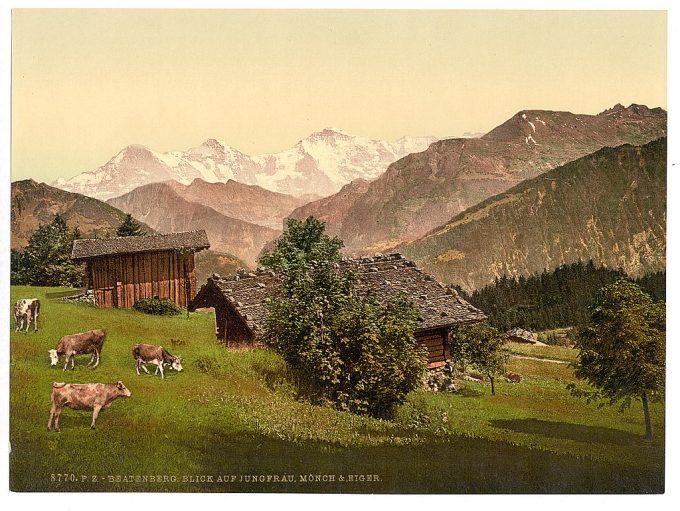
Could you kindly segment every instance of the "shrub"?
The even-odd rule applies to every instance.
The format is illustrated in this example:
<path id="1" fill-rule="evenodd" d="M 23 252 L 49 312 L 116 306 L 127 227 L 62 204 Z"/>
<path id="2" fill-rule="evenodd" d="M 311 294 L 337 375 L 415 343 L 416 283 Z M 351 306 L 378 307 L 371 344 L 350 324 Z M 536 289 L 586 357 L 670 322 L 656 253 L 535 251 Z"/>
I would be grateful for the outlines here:
<path id="1" fill-rule="evenodd" d="M 289 365 L 296 377 L 299 391 L 318 403 L 331 404 L 339 409 L 379 417 L 391 417 L 396 406 L 404 401 L 407 394 L 420 386 L 427 361 L 413 335 L 418 319 L 417 309 L 404 295 L 396 295 L 387 305 L 380 305 L 374 298 L 356 296 L 353 275 L 337 271 L 342 243 L 338 238 L 330 238 L 324 232 L 324 225 L 311 217 L 304 222 L 289 220 L 287 230 L 278 241 L 273 252 L 265 252 L 259 262 L 281 273 L 283 280 L 277 294 L 267 299 L 267 332 L 273 346 Z"/>
<path id="2" fill-rule="evenodd" d="M 138 300 L 134 305 L 133 308 L 139 312 L 156 315 L 176 315 L 181 313 L 181 309 L 173 302 L 167 298 L 162 299 L 155 297 L 156 298 Z"/>

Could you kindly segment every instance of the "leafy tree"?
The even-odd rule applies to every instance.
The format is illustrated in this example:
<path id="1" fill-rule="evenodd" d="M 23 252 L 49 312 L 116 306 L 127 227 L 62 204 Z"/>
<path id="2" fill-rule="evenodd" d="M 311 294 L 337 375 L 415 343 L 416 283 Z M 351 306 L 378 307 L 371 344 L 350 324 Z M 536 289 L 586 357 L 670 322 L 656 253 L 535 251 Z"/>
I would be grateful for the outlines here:
<path id="1" fill-rule="evenodd" d="M 14 265 L 12 276 L 17 279 L 12 282 L 40 286 L 67 286 L 78 287 L 82 285 L 83 271 L 82 265 L 74 264 L 70 258 L 74 238 L 80 233 L 76 230 L 70 232 L 64 220 L 57 214 L 51 223 L 41 226 L 33 233 L 25 250 L 21 253 L 15 253 L 12 258 Z"/>
<path id="2" fill-rule="evenodd" d="M 389 417 L 409 392 L 419 385 L 427 363 L 413 335 L 418 319 L 418 313 L 414 305 L 403 295 L 396 295 L 386 306 L 381 306 L 372 296 L 359 296 L 354 290 L 354 274 L 338 271 L 342 241 L 326 234 L 324 224 L 312 217 L 303 222 L 292 219 L 288 221 L 287 228 L 271 252 L 264 252 L 259 263 L 279 272 L 283 279 L 277 294 L 266 299 L 268 335 L 273 346 L 282 356 L 297 375 L 301 390 L 318 402 L 330 403 L 343 410 L 380 417 Z"/>
<path id="3" fill-rule="evenodd" d="M 608 400 L 610 405 L 620 402 L 621 411 L 631 406 L 632 400 L 640 400 L 643 406 L 647 439 L 651 440 L 653 436 L 648 401 L 661 400 L 664 394 L 665 380 L 665 302 L 655 302 L 636 284 L 622 280 L 603 288 L 591 310 L 590 322 L 578 332 L 576 346 L 579 350 L 575 373 L 577 377 L 586 381 L 594 390 L 579 389 L 573 384 L 568 386 L 575 397 L 585 397 L 590 401 L 602 398 Z"/>
<path id="4" fill-rule="evenodd" d="M 131 236 L 143 236 L 147 234 L 142 228 L 140 224 L 135 221 L 129 212 L 125 217 L 123 221 L 116 231 L 116 235 L 120 237 Z"/>
<path id="5" fill-rule="evenodd" d="M 481 323 L 464 328 L 458 331 L 452 350 L 453 358 L 464 364 L 468 364 L 488 377 L 491 385 L 491 394 L 495 396 L 494 376 L 505 373 L 505 364 L 509 356 L 504 347 L 506 341 L 500 332 L 486 323 Z"/>

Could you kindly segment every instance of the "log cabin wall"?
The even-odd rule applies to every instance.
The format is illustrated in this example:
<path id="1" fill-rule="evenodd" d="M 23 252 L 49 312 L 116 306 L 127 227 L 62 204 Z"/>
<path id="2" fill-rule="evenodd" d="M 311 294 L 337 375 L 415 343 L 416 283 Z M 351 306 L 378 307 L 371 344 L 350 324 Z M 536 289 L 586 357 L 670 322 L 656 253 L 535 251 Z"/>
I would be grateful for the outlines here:
<path id="1" fill-rule="evenodd" d="M 217 339 L 228 347 L 241 346 L 251 346 L 254 342 L 254 336 L 237 313 L 232 306 L 221 301 L 215 304 L 215 311 L 216 333 Z"/>
<path id="2" fill-rule="evenodd" d="M 131 308 L 137 300 L 156 297 L 169 299 L 181 307 L 186 307 L 196 294 L 196 277 L 194 253 L 174 251 L 164 251 L 127 254 L 119 254 L 94 258 L 87 261 L 88 280 L 94 293 L 96 305 L 101 308 Z"/>
<path id="3" fill-rule="evenodd" d="M 450 359 L 449 333 L 448 329 L 442 328 L 415 332 L 414 335 L 419 344 L 427 348 L 428 354 L 428 368 L 436 368 L 444 365 L 446 361 Z"/>

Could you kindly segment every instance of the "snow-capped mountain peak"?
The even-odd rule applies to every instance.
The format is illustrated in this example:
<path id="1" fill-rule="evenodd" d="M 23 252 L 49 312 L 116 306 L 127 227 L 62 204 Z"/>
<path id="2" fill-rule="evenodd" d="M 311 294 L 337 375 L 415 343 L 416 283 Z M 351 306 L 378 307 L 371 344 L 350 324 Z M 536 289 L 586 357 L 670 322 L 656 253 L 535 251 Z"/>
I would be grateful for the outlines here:
<path id="1" fill-rule="evenodd" d="M 105 200 L 126 193 L 139 186 L 173 179 L 186 185 L 199 178 L 207 182 L 226 182 L 230 179 L 247 184 L 257 185 L 269 190 L 298 196 L 306 194 L 330 195 L 354 179 L 373 179 L 386 170 L 391 163 L 410 153 L 424 151 L 436 137 L 403 137 L 393 142 L 381 141 L 352 135 L 338 128 L 329 127 L 313 133 L 289 149 L 277 153 L 249 156 L 215 138 L 209 138 L 199 145 L 185 151 L 157 152 L 144 146 L 135 144 L 126 147 L 102 166 L 69 179 L 58 178 L 53 184 L 63 189 Z"/>

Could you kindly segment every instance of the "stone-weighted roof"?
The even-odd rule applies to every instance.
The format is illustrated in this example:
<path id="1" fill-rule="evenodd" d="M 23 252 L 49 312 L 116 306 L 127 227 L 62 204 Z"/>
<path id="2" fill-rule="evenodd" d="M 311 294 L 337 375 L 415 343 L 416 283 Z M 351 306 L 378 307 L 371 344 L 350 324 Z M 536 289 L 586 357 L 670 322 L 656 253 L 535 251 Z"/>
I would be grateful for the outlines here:
<path id="1" fill-rule="evenodd" d="M 447 287 L 422 270 L 417 265 L 400 254 L 393 254 L 342 260 L 338 265 L 338 270 L 354 272 L 357 278 L 355 288 L 360 293 L 372 293 L 380 303 L 385 303 L 398 292 L 403 291 L 414 303 L 419 311 L 421 320 L 418 330 L 451 326 L 482 321 L 486 319 L 485 314 L 460 297 L 456 291 Z M 264 334 L 266 315 L 263 298 L 277 290 L 281 279 L 271 270 L 258 269 L 254 272 L 240 271 L 235 274 L 225 277 L 214 275 L 204 284 L 194 300 L 189 306 L 189 310 L 212 306 L 208 297 L 211 290 L 217 290 L 233 307 L 244 320 L 257 339 Z"/>
<path id="2" fill-rule="evenodd" d="M 158 251 L 168 250 L 191 249 L 197 251 L 211 247 L 205 230 L 155 235 L 119 237 L 97 239 L 78 239 L 74 241 L 71 257 L 73 260 L 86 259 L 94 257 L 109 255 Z"/>
<path id="3" fill-rule="evenodd" d="M 523 329 L 519 327 L 515 327 L 504 334 L 507 337 L 514 337 L 522 339 L 528 342 L 535 343 L 538 341 L 537 334 L 533 332 Z"/>

